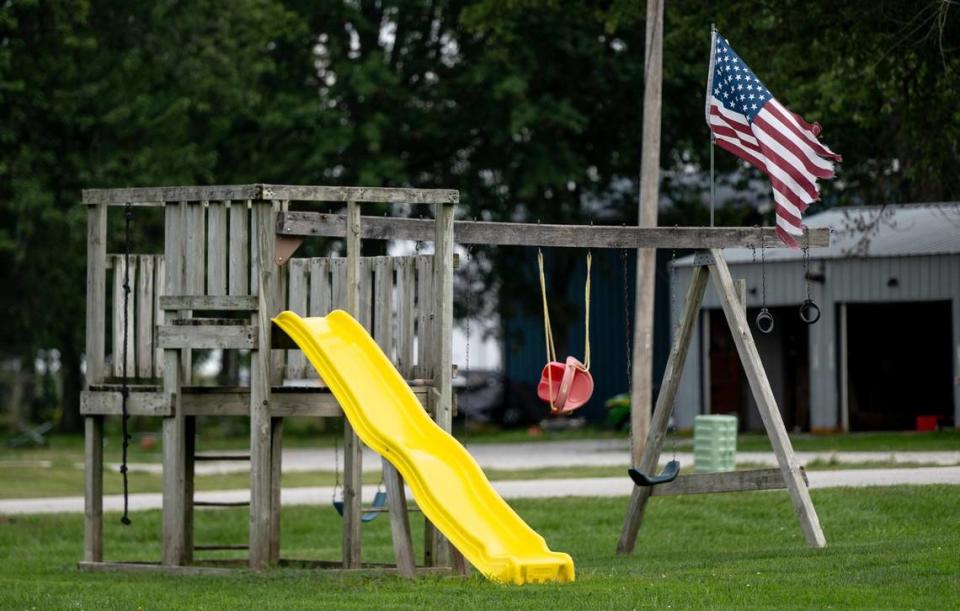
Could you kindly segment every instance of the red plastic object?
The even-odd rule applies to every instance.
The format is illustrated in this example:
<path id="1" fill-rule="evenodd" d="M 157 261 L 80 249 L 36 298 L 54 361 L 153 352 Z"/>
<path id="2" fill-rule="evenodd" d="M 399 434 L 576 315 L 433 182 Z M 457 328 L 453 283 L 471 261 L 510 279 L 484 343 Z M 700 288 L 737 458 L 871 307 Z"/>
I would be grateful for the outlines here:
<path id="1" fill-rule="evenodd" d="M 551 405 L 551 412 L 565 414 L 574 411 L 586 403 L 592 395 L 594 388 L 594 384 L 591 374 L 582 363 L 573 357 L 567 357 L 565 364 L 556 361 L 548 362 L 543 369 L 537 391 L 538 397 Z"/>
<path id="2" fill-rule="evenodd" d="M 916 431 L 936 431 L 938 427 L 940 416 L 916 416 Z"/>

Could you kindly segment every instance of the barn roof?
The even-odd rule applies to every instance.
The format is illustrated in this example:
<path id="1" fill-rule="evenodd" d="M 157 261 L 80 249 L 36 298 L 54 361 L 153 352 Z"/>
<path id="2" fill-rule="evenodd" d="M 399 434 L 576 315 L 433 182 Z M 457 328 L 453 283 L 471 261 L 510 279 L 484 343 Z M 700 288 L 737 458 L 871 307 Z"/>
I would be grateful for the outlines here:
<path id="1" fill-rule="evenodd" d="M 828 259 L 858 257 L 894 257 L 960 253 L 960 202 L 913 204 L 832 208 L 805 218 L 805 224 L 812 228 L 828 228 L 832 230 L 830 247 L 810 249 L 811 259 Z M 766 262 L 797 260 L 803 257 L 802 251 L 781 248 L 768 250 L 764 253 Z M 728 263 L 747 263 L 755 260 L 752 249 L 732 248 L 724 250 Z M 692 255 L 675 260 L 675 266 L 689 266 L 693 261 Z"/>

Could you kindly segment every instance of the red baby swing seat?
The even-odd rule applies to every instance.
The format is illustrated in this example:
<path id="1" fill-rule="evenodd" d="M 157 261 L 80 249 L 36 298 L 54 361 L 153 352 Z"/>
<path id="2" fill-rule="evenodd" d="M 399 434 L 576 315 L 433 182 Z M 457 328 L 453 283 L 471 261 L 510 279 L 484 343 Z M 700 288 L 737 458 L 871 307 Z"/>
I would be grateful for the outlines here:
<path id="1" fill-rule="evenodd" d="M 590 310 L 590 275 L 592 255 L 588 252 L 585 291 L 585 354 L 584 363 L 569 355 L 563 363 L 557 360 L 549 316 L 542 251 L 538 251 L 538 259 L 543 306 L 547 358 L 548 362 L 543 368 L 537 390 L 538 397 L 549 404 L 553 414 L 569 414 L 585 404 L 590 398 L 594 390 L 594 382 L 589 370 L 590 366 L 589 314 Z"/>

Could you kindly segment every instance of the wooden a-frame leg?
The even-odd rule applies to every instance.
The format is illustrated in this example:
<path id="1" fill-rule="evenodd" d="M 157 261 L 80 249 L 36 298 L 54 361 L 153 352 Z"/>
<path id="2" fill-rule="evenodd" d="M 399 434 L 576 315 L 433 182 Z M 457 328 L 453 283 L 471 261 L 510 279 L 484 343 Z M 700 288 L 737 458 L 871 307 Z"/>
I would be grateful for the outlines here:
<path id="1" fill-rule="evenodd" d="M 807 542 L 811 547 L 820 548 L 827 544 L 802 473 L 783 423 L 781 415 L 760 358 L 728 267 L 720 249 L 711 249 L 712 259 L 711 266 L 723 309 L 763 422 L 773 448 Z"/>
<path id="2" fill-rule="evenodd" d="M 653 472 L 657 467 L 663 443 L 673 410 L 676 395 L 697 316 L 701 305 L 709 275 L 705 267 L 699 266 L 693 268 L 693 272 L 684 302 L 681 318 L 666 366 L 663 379 L 640 463 L 637 468 L 647 473 Z M 651 493 L 651 488 L 634 486 L 627 514 L 617 546 L 617 552 L 623 554 L 632 553 L 645 508 Z"/>
<path id="3" fill-rule="evenodd" d="M 406 498 L 402 478 L 397 470 L 384 457 L 383 462 L 383 477 L 386 490 L 393 544 L 398 572 L 403 578 L 414 578 L 416 568 L 413 550 Z"/>

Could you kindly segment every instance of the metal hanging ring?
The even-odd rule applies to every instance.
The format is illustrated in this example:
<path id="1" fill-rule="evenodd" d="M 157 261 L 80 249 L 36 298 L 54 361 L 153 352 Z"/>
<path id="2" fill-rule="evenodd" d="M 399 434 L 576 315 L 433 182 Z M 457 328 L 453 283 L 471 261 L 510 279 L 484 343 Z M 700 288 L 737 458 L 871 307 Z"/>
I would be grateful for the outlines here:
<path id="1" fill-rule="evenodd" d="M 755 320 L 757 328 L 761 333 L 768 334 L 772 332 L 775 325 L 774 318 L 768 309 L 764 306 L 759 312 Z"/>
<path id="2" fill-rule="evenodd" d="M 818 305 L 812 299 L 806 299 L 801 305 L 799 309 L 799 315 L 802 321 L 807 324 L 810 325 L 814 324 L 819 321 L 821 315 L 821 311 Z"/>

